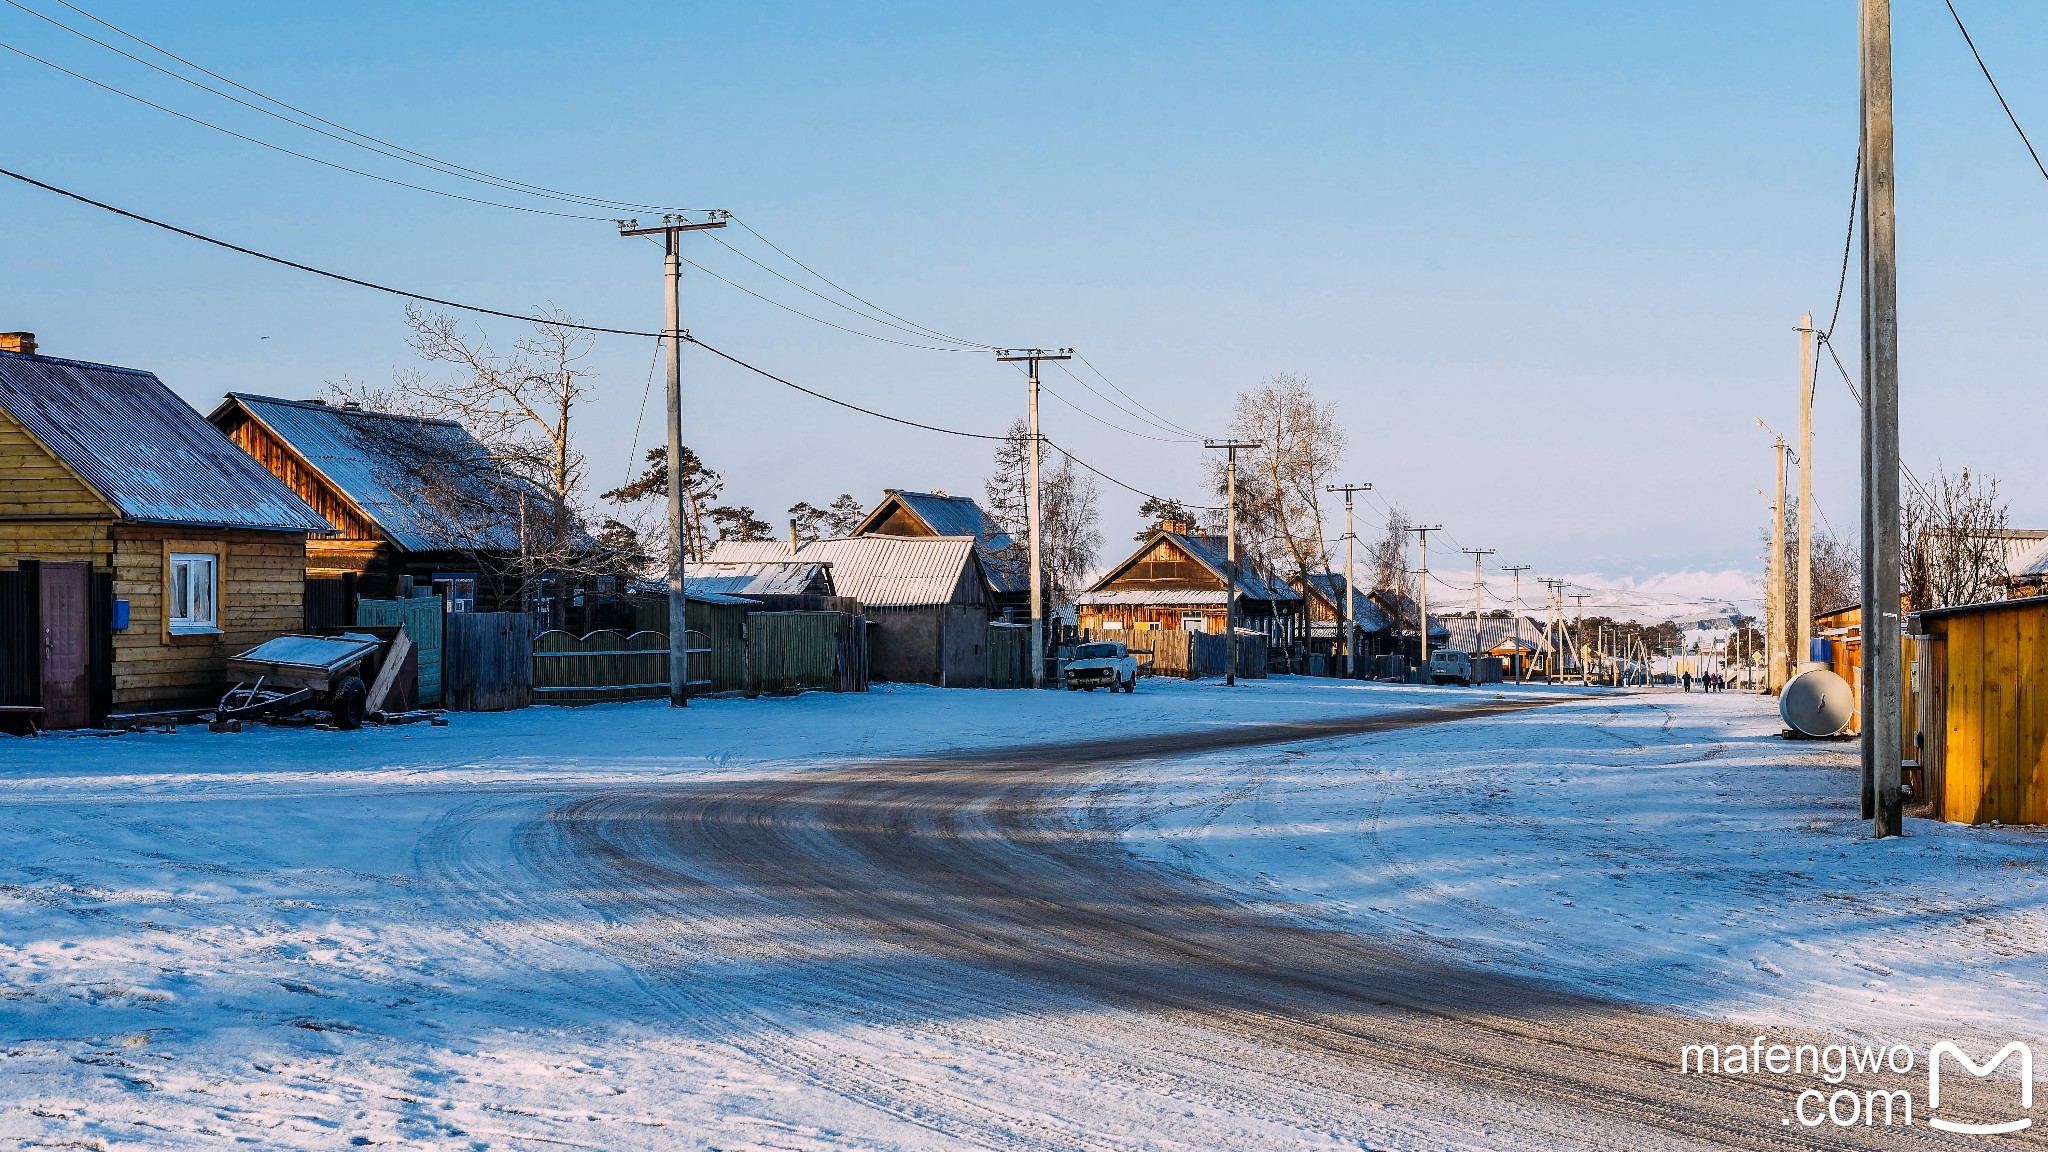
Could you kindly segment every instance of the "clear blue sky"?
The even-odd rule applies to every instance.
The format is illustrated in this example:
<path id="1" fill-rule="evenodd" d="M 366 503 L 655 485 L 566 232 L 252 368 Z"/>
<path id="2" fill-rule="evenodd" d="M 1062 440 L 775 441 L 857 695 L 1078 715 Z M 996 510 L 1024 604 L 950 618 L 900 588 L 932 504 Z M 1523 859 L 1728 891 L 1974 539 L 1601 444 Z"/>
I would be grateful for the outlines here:
<path id="1" fill-rule="evenodd" d="M 1199 431 L 1221 429 L 1234 392 L 1276 371 L 1302 373 L 1338 403 L 1354 444 L 1347 473 L 1504 563 L 1621 577 L 1753 567 L 1771 463 L 1754 415 L 1792 427 L 1798 313 L 1832 309 L 1855 140 L 1854 3 L 926 5 L 157 4 L 80 0 L 100 16 L 266 93 L 418 150 L 520 179 L 625 199 L 724 207 L 852 290 L 922 324 L 991 343 L 1075 344 L 1129 392 Z M 517 311 L 548 304 L 600 323 L 659 326 L 659 253 L 599 222 L 550 219 L 447 201 L 326 170 L 193 127 L 0 52 L 1 165 L 259 248 L 373 279 Z M 1897 3 L 1904 450 L 1923 473 L 1938 459 L 1999 474 L 2022 526 L 2048 526 L 2048 455 L 2039 450 L 2047 187 L 2007 125 L 1938 0 Z M 231 389 L 301 397 L 342 376 L 381 383 L 408 360 L 400 304 L 159 234 L 11 183 L 1 188 L 0 327 L 37 330 L 50 354 L 149 367 L 202 409 Z M 689 441 L 771 522 L 793 501 L 900 486 L 978 493 L 987 451 L 832 409 L 694 354 L 687 366 Z M 936 423 L 998 432 L 1022 408 L 1022 381 L 984 356 L 903 350 L 825 329 L 697 276 L 686 288 L 686 322 L 702 337 L 816 388 Z M 0 8 L 0 39 L 195 115 L 337 160 L 416 177 L 180 87 L 10 8 Z M 2048 10 L 2015 0 L 1958 0 L 2024 122 L 2048 144 Z M 583 417 L 596 488 L 621 479 L 651 360 L 647 343 L 610 337 L 593 356 L 600 392 Z M 1125 436 L 1047 400 L 1047 433 L 1148 490 L 1199 495 L 1199 451 Z M 1839 527 L 1854 522 L 1853 413 L 1841 382 L 1822 382 L 1816 458 L 1823 511 Z M 813 312 L 822 307 L 707 242 L 690 254 L 752 288 Z M 1107 552 L 1121 551 L 1139 499 L 1105 485 Z M 1054 373 L 1050 385 L 1119 423 L 1133 423 Z M 1839 336 L 1854 369 L 1854 276 Z M 77 23 L 55 0 L 22 2 Z"/>

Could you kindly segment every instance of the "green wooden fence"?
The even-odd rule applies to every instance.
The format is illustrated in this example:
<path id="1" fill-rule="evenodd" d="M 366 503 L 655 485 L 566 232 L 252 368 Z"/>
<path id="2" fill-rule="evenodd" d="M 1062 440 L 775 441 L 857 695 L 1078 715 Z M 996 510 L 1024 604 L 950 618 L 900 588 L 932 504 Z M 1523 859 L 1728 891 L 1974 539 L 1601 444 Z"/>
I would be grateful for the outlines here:
<path id="1" fill-rule="evenodd" d="M 773 693 L 793 692 L 808 689 L 833 690 L 841 681 L 842 620 L 853 619 L 836 612 L 755 612 L 747 616 L 750 691 Z"/>
<path id="2" fill-rule="evenodd" d="M 987 687 L 994 689 L 1018 689 L 1031 687 L 1030 662 L 1031 626 L 998 623 L 988 625 L 987 652 Z"/>
<path id="3" fill-rule="evenodd" d="M 669 639 L 665 633 L 637 632 L 629 636 L 610 630 L 602 630 L 580 637 L 566 631 L 547 631 L 533 641 L 533 691 L 537 703 L 577 704 L 667 696 L 668 690 Z"/>
<path id="4" fill-rule="evenodd" d="M 418 701 L 421 706 L 438 705 L 443 700 L 444 602 L 439 596 L 428 595 L 399 599 L 359 599 L 356 624 L 367 626 L 401 626 L 418 650 Z"/>

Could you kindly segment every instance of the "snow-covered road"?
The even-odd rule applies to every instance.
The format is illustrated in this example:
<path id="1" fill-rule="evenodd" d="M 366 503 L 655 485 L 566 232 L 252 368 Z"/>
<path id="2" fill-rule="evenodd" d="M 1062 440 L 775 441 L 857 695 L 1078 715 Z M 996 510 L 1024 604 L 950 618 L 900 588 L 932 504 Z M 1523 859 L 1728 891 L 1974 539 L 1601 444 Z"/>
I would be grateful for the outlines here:
<path id="1" fill-rule="evenodd" d="M 1097 969 L 1103 938 L 1019 973 L 1015 927 L 1085 924 L 1101 897 L 1026 906 L 1012 893 L 887 890 L 971 858 L 984 881 L 1018 851 L 1120 848 L 1127 887 L 1183 901 L 1188 924 L 1253 915 L 1309 928 L 1275 964 L 1341 953 L 1459 988 L 1514 987 L 1528 1004 L 1585 1005 L 1571 989 L 1697 1013 L 1847 1032 L 2043 1020 L 2038 940 L 2047 885 L 2033 835 L 1913 826 L 1913 840 L 1882 846 L 1858 839 L 1842 750 L 1772 741 L 1766 706 L 1748 697 L 1595 697 L 1510 716 L 1307 743 L 1083 765 L 1061 805 L 1005 822 L 983 757 L 945 805 L 905 792 L 897 843 L 946 810 L 951 858 L 879 875 L 833 858 L 875 813 L 876 760 L 1094 736 L 1222 735 L 1248 722 L 1315 722 L 1529 694 L 1405 689 L 1282 679 L 1238 687 L 1149 682 L 1137 697 L 902 689 L 865 696 L 705 702 L 681 716 L 654 704 L 459 717 L 449 730 L 152 735 L 0 744 L 0 912 L 1 1138 L 118 1146 L 713 1147 L 1395 1147 L 1648 1146 L 1631 1124 L 1572 1132 L 1512 1095 L 1450 1100 L 1420 1050 L 1276 1062 L 1250 1028 L 1218 1029 L 1212 1016 L 1259 995 L 1297 998 L 1265 1026 L 1296 1029 L 1328 990 L 1234 972 L 1203 1005 L 1136 995 L 1173 984 L 1171 968 Z M 801 798 L 803 835 L 758 826 L 763 797 Z M 972 897 L 993 942 L 925 909 Z M 1574 1008 L 1583 1035 L 1630 1016 L 1606 1006 Z M 1339 1073 L 1370 1066 L 1387 1076 L 1371 1093 Z M 1927 879 L 1905 895 L 1879 884 L 1902 870 Z"/>

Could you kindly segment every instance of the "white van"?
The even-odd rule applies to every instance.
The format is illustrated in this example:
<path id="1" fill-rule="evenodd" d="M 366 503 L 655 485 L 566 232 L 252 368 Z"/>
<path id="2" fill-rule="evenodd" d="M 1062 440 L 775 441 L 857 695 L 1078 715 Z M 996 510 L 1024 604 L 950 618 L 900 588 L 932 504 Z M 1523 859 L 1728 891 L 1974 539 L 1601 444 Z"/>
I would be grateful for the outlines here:
<path id="1" fill-rule="evenodd" d="M 1456 683 L 1465 686 L 1470 686 L 1475 678 L 1471 657 L 1464 651 L 1453 649 L 1441 649 L 1431 653 L 1429 665 L 1429 679 L 1434 684 Z"/>

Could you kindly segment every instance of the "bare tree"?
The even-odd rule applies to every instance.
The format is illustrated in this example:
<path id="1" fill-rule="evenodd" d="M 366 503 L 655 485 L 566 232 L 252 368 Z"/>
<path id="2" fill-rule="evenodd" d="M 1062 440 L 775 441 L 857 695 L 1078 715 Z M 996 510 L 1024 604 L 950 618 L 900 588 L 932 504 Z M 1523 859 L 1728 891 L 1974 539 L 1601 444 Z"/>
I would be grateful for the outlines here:
<path id="1" fill-rule="evenodd" d="M 1332 480 L 1349 442 L 1337 421 L 1334 402 L 1318 401 L 1307 378 L 1281 373 L 1238 395 L 1231 430 L 1233 437 L 1263 445 L 1240 453 L 1237 481 L 1237 506 L 1240 549 L 1296 580 L 1331 570 L 1320 505 L 1324 486 Z M 1223 463 L 1213 458 L 1206 462 L 1214 491 L 1223 497 L 1226 489 Z"/>
<path id="2" fill-rule="evenodd" d="M 1103 541 L 1097 526 L 1099 489 L 1094 479 L 1056 448 L 1043 448 L 1040 485 L 1041 558 L 1048 598 L 1054 604 L 1066 602 L 1077 593 Z M 1028 567 L 1028 510 L 1027 506 L 1029 429 L 1021 418 L 1013 423 L 996 451 L 992 471 L 985 481 L 986 508 L 996 527 L 1013 536 L 1010 561 Z"/>
<path id="3" fill-rule="evenodd" d="M 1411 518 L 1397 505 L 1390 504 L 1384 530 L 1379 537 L 1366 546 L 1362 564 L 1371 590 L 1397 593 L 1405 599 L 1413 599 L 1415 591 L 1414 580 L 1406 560 L 1406 544 L 1413 525 Z"/>
<path id="4" fill-rule="evenodd" d="M 1815 524 L 1812 536 L 1812 584 L 1811 607 L 1816 614 L 1858 604 L 1861 596 L 1861 563 L 1860 548 L 1854 539 L 1835 534 L 1822 524 Z M 1787 509 L 1782 597 L 1784 629 L 1782 644 L 1795 665 L 1806 661 L 1807 654 L 1794 651 L 1797 640 L 1797 556 L 1798 510 L 1795 502 Z M 1762 532 L 1764 560 L 1767 572 L 1771 533 L 1768 525 Z"/>
<path id="5" fill-rule="evenodd" d="M 1939 465 L 1925 484 L 1910 490 L 1902 504 L 1901 565 L 1908 611 L 2003 599 L 2009 579 L 2007 559 L 2008 502 L 1999 495 L 1995 476 L 1974 477 L 1967 468 L 1953 475 Z"/>

